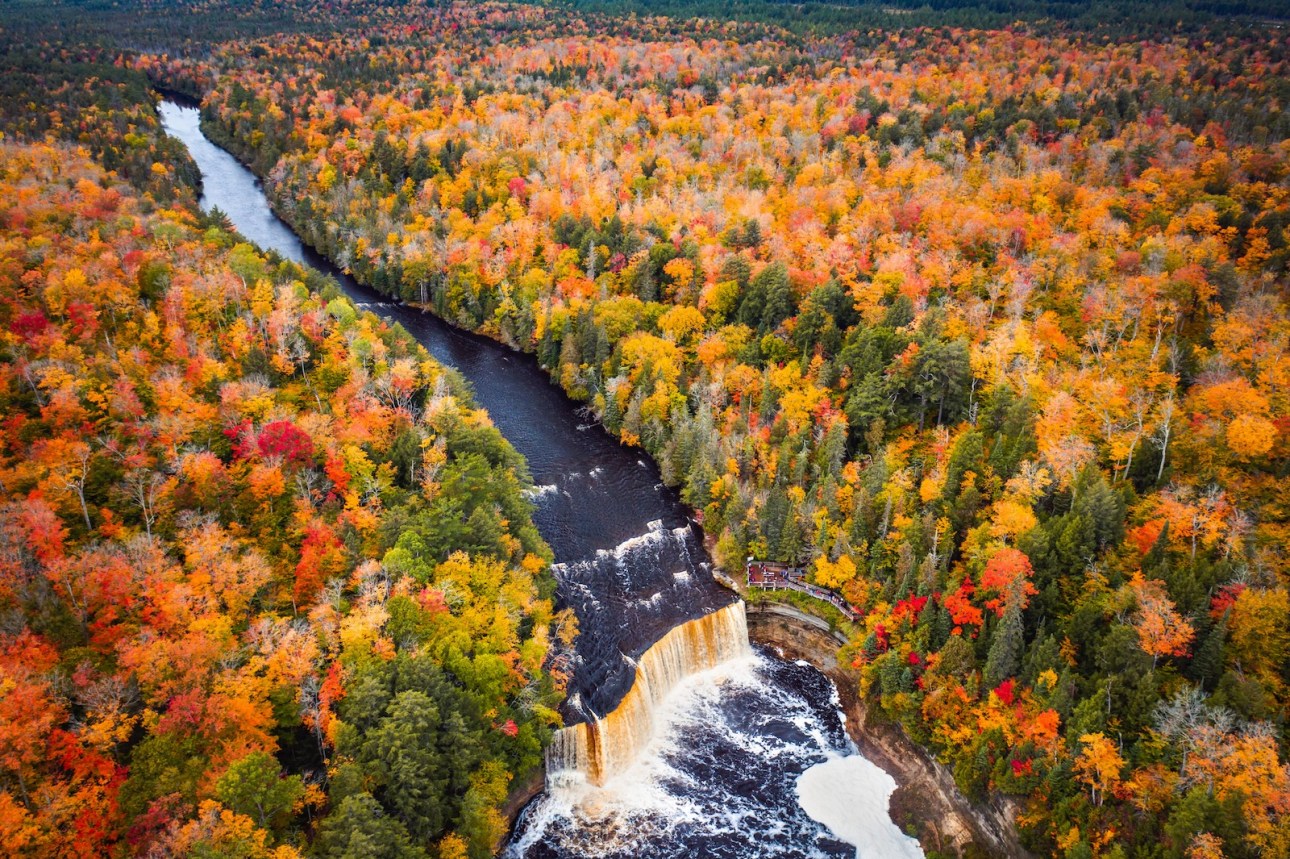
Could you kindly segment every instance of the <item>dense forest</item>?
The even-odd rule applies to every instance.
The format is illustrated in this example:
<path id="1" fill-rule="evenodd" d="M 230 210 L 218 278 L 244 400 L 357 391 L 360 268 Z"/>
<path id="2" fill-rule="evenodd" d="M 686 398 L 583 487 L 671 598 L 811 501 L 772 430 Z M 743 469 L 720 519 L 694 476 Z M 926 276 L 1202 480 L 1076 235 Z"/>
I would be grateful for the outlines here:
<path id="1" fill-rule="evenodd" d="M 533 770 L 558 718 L 561 681 L 544 669 L 555 626 L 548 551 L 530 522 L 526 468 L 455 375 L 429 359 L 408 334 L 358 310 L 319 274 L 261 254 L 214 219 L 196 215 L 178 143 L 161 137 L 142 75 L 58 71 L 67 122 L 84 145 L 0 143 L 0 412 L 0 618 L 0 839 L 8 856 L 298 856 L 308 847 L 318 856 L 489 856 L 506 830 L 499 808 L 513 778 Z M 62 131 L 58 115 L 34 129 Z M 38 120 L 6 112 L 9 123 Z"/>
<path id="2" fill-rule="evenodd" d="M 727 19 L 771 24 L 795 32 L 847 32 L 948 26 L 980 29 L 1006 27 L 1020 21 L 1046 30 L 1074 27 L 1111 34 L 1118 38 L 1133 36 L 1149 38 L 1163 30 L 1203 30 L 1219 17 L 1225 20 L 1265 24 L 1285 22 L 1290 16 L 1290 5 L 1281 0 L 1174 0 L 1170 2 L 1141 2 L 1137 0 L 837 0 L 816 2 L 793 0 L 738 0 L 732 3 L 709 0 L 553 0 L 552 6 L 565 6 L 583 12 L 679 18 Z"/>
<path id="3" fill-rule="evenodd" d="M 258 23 L 203 32 L 197 13 L 171 50 L 148 39 L 25 47 L 0 96 L 11 137 L 64 137 L 86 148 L 5 146 L 4 458 L 6 602 L 0 827 L 35 854 L 82 826 L 119 850 L 222 851 L 220 838 L 291 850 L 310 832 L 321 855 L 347 855 L 359 833 L 411 850 L 488 852 L 508 778 L 535 763 L 560 685 L 541 672 L 553 618 L 542 545 L 526 519 L 523 467 L 447 372 L 301 271 L 261 256 L 191 210 L 190 168 L 156 132 L 142 79 L 202 99 L 205 131 L 261 174 L 279 213 L 324 254 L 373 287 L 529 352 L 624 441 L 647 449 L 697 512 L 730 569 L 750 555 L 796 562 L 864 612 L 842 657 L 874 705 L 947 764 L 965 795 L 1013 797 L 1025 842 L 1039 855 L 1209 859 L 1290 855 L 1290 393 L 1290 121 L 1286 31 L 1210 17 L 1274 12 L 1236 4 L 1189 4 L 1184 28 L 1159 25 L 1168 5 L 1108 23 L 1039 3 L 918 10 L 908 23 L 815 10 L 842 23 L 780 29 L 784 14 L 750 3 L 736 22 L 701 4 L 666 7 L 704 20 L 651 17 L 635 6 L 322 4 L 279 4 L 294 32 L 262 39 Z M 448 726 L 417 784 L 392 767 L 408 734 L 429 719 Z M 22 109 L 39 81 L 57 81 L 61 128 Z M 431 821 L 412 811 L 421 790 L 455 798 Z M 158 651 L 184 672 L 149 676 Z"/>

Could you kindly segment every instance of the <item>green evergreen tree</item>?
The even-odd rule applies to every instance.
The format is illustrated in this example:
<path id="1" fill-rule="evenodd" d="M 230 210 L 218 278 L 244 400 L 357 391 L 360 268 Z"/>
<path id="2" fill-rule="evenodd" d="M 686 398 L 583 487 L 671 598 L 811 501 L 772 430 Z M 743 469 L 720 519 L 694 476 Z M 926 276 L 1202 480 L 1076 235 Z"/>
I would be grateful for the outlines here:
<path id="1" fill-rule="evenodd" d="M 424 849 L 413 844 L 407 830 L 399 820 L 387 814 L 378 801 L 370 793 L 360 793 L 345 798 L 321 823 L 315 847 L 316 854 L 325 859 L 429 859 Z"/>
<path id="2" fill-rule="evenodd" d="M 1204 636 L 1188 668 L 1188 675 L 1208 691 L 1213 691 L 1223 673 L 1224 668 L 1228 622 L 1226 613 Z"/>
<path id="3" fill-rule="evenodd" d="M 979 432 L 974 430 L 963 434 L 955 443 L 946 466 L 946 476 L 942 491 L 942 498 L 949 504 L 953 504 L 961 491 L 963 479 L 966 472 L 973 471 L 980 474 L 982 470 L 982 461 L 984 449 L 984 436 Z"/>
<path id="4" fill-rule="evenodd" d="M 804 543 L 804 533 L 797 508 L 792 506 L 787 513 L 775 553 L 778 558 L 786 562 L 796 564 L 802 560 L 802 551 Z"/>
<path id="5" fill-rule="evenodd" d="M 1109 486 L 1101 470 L 1090 464 L 1080 472 L 1074 484 L 1071 512 L 1086 518 L 1091 525 L 1096 546 L 1101 549 L 1117 544 L 1123 539 L 1126 508 L 1125 500 Z"/>
<path id="6" fill-rule="evenodd" d="M 995 627 L 983 673 L 983 679 L 987 687 L 994 688 L 1006 679 L 1015 675 L 1020 667 L 1024 643 L 1024 626 L 1020 599 L 1010 597 L 1000 622 Z"/>
<path id="7" fill-rule="evenodd" d="M 381 795 L 418 841 L 425 842 L 440 834 L 447 823 L 443 802 L 450 780 L 438 740 L 441 726 L 440 711 L 430 697 L 421 692 L 409 690 L 399 693 L 389 707 L 389 715 L 368 736 L 363 746 L 363 759 L 381 787 Z"/>

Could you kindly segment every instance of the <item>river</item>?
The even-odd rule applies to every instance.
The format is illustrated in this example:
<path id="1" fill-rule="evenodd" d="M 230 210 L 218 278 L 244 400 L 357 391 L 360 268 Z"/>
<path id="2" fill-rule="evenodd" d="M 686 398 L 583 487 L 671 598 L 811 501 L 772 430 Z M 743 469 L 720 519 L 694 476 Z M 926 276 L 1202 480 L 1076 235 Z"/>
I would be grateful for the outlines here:
<path id="1" fill-rule="evenodd" d="M 316 254 L 274 215 L 255 175 L 201 133 L 198 110 L 166 99 L 159 109 L 165 131 L 185 143 L 203 175 L 202 208 L 218 207 L 251 242 L 334 276 L 354 303 L 405 327 L 437 360 L 460 371 L 500 431 L 527 460 L 535 483 L 535 523 L 554 552 L 558 600 L 574 609 L 581 629 L 566 715 L 575 720 L 605 716 L 630 690 L 641 654 L 675 627 L 730 605 L 736 597 L 716 582 L 699 532 L 675 493 L 662 484 L 657 466 L 641 452 L 625 447 L 592 422 L 555 386 L 532 358 L 367 290 Z M 854 753 L 831 682 L 807 664 L 786 662 L 759 648 L 681 681 L 658 709 L 651 739 L 630 767 L 601 785 L 574 784 L 550 790 L 528 805 L 503 853 L 515 857 L 738 857 L 914 857 L 923 855 L 886 817 L 886 775 Z M 828 800 L 847 795 L 846 808 Z"/>

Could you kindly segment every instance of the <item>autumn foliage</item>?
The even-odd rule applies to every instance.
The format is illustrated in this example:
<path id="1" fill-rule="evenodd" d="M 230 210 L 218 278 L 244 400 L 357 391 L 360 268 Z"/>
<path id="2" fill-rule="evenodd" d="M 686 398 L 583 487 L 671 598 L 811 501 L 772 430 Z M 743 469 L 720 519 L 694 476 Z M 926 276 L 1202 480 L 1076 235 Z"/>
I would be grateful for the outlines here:
<path id="1" fill-rule="evenodd" d="M 264 256 L 187 208 L 157 209 L 117 177 L 68 146 L 0 144 L 0 574 L 0 841 L 7 856 L 232 855 L 287 859 L 381 818 L 390 837 L 424 845 L 451 834 L 476 853 L 489 852 L 500 835 L 497 808 L 513 775 L 532 769 L 553 726 L 559 690 L 543 669 L 552 614 L 544 548 L 528 517 L 522 464 L 453 378 L 402 332 L 359 312 L 316 274 Z M 373 768 L 369 734 L 394 745 L 437 732 L 445 749 L 422 779 Z M 475 534 L 470 555 L 447 525 L 447 508 L 489 525 L 492 544 Z M 468 497 L 441 488 L 463 467 L 483 476 Z M 374 691 L 396 692 L 434 703 L 401 709 Z M 437 804 L 433 820 L 406 805 L 406 790 Z M 423 599 L 431 587 L 452 595 L 451 607 Z"/>
<path id="2" fill-rule="evenodd" d="M 494 623 L 494 600 L 549 619 L 527 576 L 541 550 L 510 497 L 471 499 L 471 514 L 511 536 L 481 558 L 452 552 L 471 532 L 441 498 L 455 433 L 492 433 L 460 397 L 424 408 L 439 372 L 395 333 L 180 207 L 150 211 L 150 200 L 187 200 L 182 165 L 157 137 L 150 110 L 128 96 L 143 76 L 203 98 L 208 131 L 257 170 L 280 212 L 328 257 L 378 289 L 530 352 L 624 442 L 644 446 L 696 510 L 728 566 L 754 555 L 798 562 L 864 612 L 842 657 L 875 705 L 945 761 L 968 796 L 1010 795 L 1027 845 L 1043 856 L 1253 857 L 1290 855 L 1290 776 L 1284 763 L 1290 700 L 1290 522 L 1288 518 L 1290 125 L 1285 34 L 1269 25 L 1081 30 L 1058 25 L 853 27 L 828 35 L 707 19 L 622 18 L 501 4 L 315 4 L 279 3 L 319 26 L 269 38 L 245 15 L 240 38 L 171 53 L 38 47 L 39 69 L 11 76 L 9 134 L 76 140 L 143 189 L 144 198 L 63 149 L 7 147 L 4 210 L 3 522 L 1 596 L 24 620 L 6 633 L 0 821 L 14 844 L 38 853 L 80 825 L 92 845 L 239 845 L 250 854 L 291 840 L 218 796 L 211 777 L 257 751 L 317 748 L 328 764 L 327 816 L 314 845 L 341 856 L 357 832 L 478 853 L 492 824 L 410 819 L 393 787 L 407 775 L 370 762 L 424 752 L 417 769 L 450 779 L 454 732 L 428 752 L 402 735 L 456 707 L 513 772 L 545 730 L 539 670 L 545 624 Z M 452 789 L 474 809 L 506 779 L 484 767 Z M 456 651 L 464 640 L 489 642 L 473 659 L 497 687 L 475 690 Z M 426 514 L 397 537 L 381 527 L 397 508 Z M 26 91 L 57 94 L 59 110 L 33 118 Z M 189 31 L 220 22 L 217 2 L 194 13 Z M 449 684 L 407 652 L 408 642 L 456 678 Z M 91 84 L 76 70 L 107 62 L 119 71 Z M 476 696 L 468 707 L 443 690 L 461 682 Z M 63 799 L 42 805 L 20 783 Z"/>
<path id="3" fill-rule="evenodd" d="M 845 654 L 863 691 L 951 765 L 962 790 L 977 797 L 999 790 L 1023 799 L 1022 830 L 1038 852 L 1088 856 L 1144 845 L 1181 857 L 1207 832 L 1238 856 L 1290 842 L 1279 814 L 1290 780 L 1273 748 L 1290 699 L 1283 634 L 1290 546 L 1283 495 L 1287 447 L 1287 125 L 1277 92 L 1288 66 L 1282 40 L 1252 30 L 1120 40 L 1055 27 L 978 31 L 944 28 L 806 36 L 725 22 L 568 17 L 539 9 L 458 6 L 391 18 L 365 32 L 227 45 L 206 61 L 135 55 L 129 61 L 158 80 L 203 80 L 211 132 L 260 171 L 280 211 L 312 242 L 367 284 L 533 353 L 572 396 L 586 400 L 608 429 L 652 452 L 716 539 L 719 559 L 736 566 L 749 555 L 801 562 L 865 613 Z M 1172 780 L 1199 727 L 1161 741 L 1162 712 L 1189 688 L 1264 754 L 1256 803 L 1207 806 L 1188 779 Z"/>

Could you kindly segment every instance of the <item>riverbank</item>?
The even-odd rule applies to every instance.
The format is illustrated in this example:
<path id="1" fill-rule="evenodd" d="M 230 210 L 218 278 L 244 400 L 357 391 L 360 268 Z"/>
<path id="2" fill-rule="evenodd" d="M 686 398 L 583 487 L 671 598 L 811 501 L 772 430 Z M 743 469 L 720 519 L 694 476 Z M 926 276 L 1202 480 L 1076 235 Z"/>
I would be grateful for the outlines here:
<path id="1" fill-rule="evenodd" d="M 605 504 L 565 510 L 561 519 L 548 523 L 551 531 L 565 538 L 564 555 L 570 558 L 607 558 L 616 575 L 638 568 L 647 584 L 651 572 L 691 563 L 692 539 L 704 536 L 685 529 L 664 529 L 660 523 L 673 518 L 674 493 L 661 490 L 658 468 L 634 452 L 627 452 L 607 434 L 591 432 L 569 412 L 566 395 L 550 383 L 550 376 L 533 362 L 513 361 L 511 350 L 484 349 L 484 337 L 460 332 L 408 308 L 382 303 L 382 313 L 401 324 L 443 363 L 464 368 L 504 434 L 523 452 L 538 483 L 558 489 L 560 498 L 586 498 L 586 472 L 569 473 L 567 462 L 597 463 L 589 472 L 599 487 L 612 487 L 617 508 L 629 512 L 626 522 L 604 522 Z M 688 798 L 710 802 L 712 812 L 703 819 L 720 820 L 720 811 L 736 803 L 748 809 L 747 822 L 768 821 L 768 829 L 737 833 L 747 856 L 757 855 L 757 844 L 782 833 L 785 820 L 800 824 L 803 837 L 814 829 L 794 800 L 792 779 L 776 781 L 784 772 L 755 758 L 744 762 L 745 768 L 716 783 L 703 796 Z M 235 222 L 276 231 L 266 245 L 313 263 L 309 249 L 272 214 L 260 188 L 252 184 L 227 209 Z M 539 771 L 518 779 L 502 811 L 511 821 L 542 790 L 543 780 Z M 707 614 L 688 576 L 666 583 L 676 591 L 661 604 L 687 607 L 690 613 Z M 682 836 L 657 847 L 678 856 L 698 844 L 729 837 L 729 832 L 678 832 Z M 600 533 L 607 527 L 621 534 L 636 534 L 607 555 L 600 551 Z M 802 657 L 836 672 L 836 643 Z M 759 788 L 753 795 L 740 792 L 740 786 L 749 783 L 749 765 Z M 610 640 L 604 651 L 606 657 L 623 652 L 622 641 Z M 230 168 L 252 176 L 225 151 Z M 563 481 L 582 480 L 568 492 L 560 490 Z M 609 633 L 625 627 L 607 621 L 603 628 Z M 716 580 L 737 590 L 737 583 L 718 575 Z M 355 289 L 355 301 L 375 301 Z M 640 518 L 652 523 L 641 533 Z M 678 556 L 658 557 L 665 548 Z M 593 688 L 605 689 L 603 677 Z M 803 706 L 802 718 L 814 712 Z M 741 717 L 748 702 L 739 704 Z M 628 556 L 636 559 L 624 569 Z M 595 628 L 586 626 L 584 636 Z"/>
<path id="2" fill-rule="evenodd" d="M 956 856 L 984 855 L 1010 857 L 1029 857 L 1020 843 L 1010 814 L 1003 805 L 971 802 L 958 791 L 949 770 L 906 736 L 899 726 L 871 716 L 867 704 L 859 697 L 854 678 L 844 672 L 837 662 L 837 649 L 846 642 L 846 636 L 823 619 L 781 602 L 750 603 L 747 608 L 749 636 L 753 642 L 776 648 L 785 658 L 806 660 L 831 678 L 837 686 L 849 734 L 861 753 L 892 775 L 899 785 L 890 802 L 890 816 L 901 827 L 916 834 L 925 849 Z"/>

